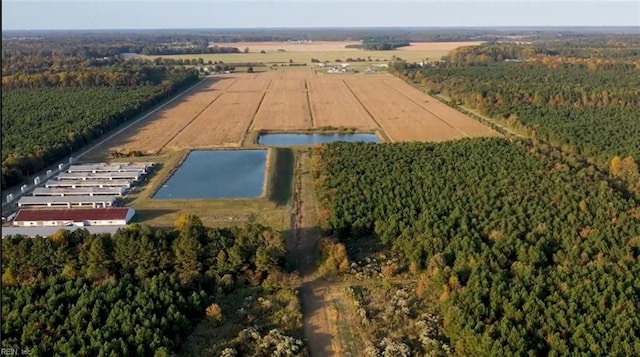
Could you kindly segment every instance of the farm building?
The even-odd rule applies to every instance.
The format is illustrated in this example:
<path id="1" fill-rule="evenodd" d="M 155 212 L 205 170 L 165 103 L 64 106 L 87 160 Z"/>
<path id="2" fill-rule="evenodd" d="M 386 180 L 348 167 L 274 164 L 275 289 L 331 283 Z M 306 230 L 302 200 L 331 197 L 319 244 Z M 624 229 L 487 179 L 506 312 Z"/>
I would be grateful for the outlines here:
<path id="1" fill-rule="evenodd" d="M 97 173 L 89 172 L 76 172 L 72 173 L 61 173 L 57 175 L 54 179 L 59 180 L 57 181 L 66 180 L 113 180 L 115 179 L 120 180 L 124 179 L 138 181 L 142 175 L 141 173 L 137 172 L 95 172 Z"/>
<path id="2" fill-rule="evenodd" d="M 60 207 L 60 206 L 68 208 L 77 207 L 87 207 L 87 206 L 95 208 L 100 207 L 106 207 L 113 206 L 116 200 L 116 196 L 63 196 L 65 197 L 57 196 L 23 196 L 18 201 L 18 207 Z"/>
<path id="3" fill-rule="evenodd" d="M 36 187 L 31 194 L 34 196 L 62 196 L 60 197 L 69 196 L 100 196 L 104 195 L 119 196 L 123 196 L 125 192 L 125 187 L 98 187 L 58 188 Z"/>
<path id="4" fill-rule="evenodd" d="M 101 180 L 64 180 L 58 181 L 54 180 L 50 180 L 45 183 L 45 188 L 69 188 L 92 187 L 104 188 L 109 187 L 119 187 L 130 188 L 134 182 L 131 180 L 107 180 L 109 181 Z"/>
<path id="5" fill-rule="evenodd" d="M 56 227 L 81 226 L 126 225 L 131 220 L 135 213 L 135 210 L 131 208 L 98 208 L 96 209 L 23 209 L 18 212 L 13 222 L 13 226 L 24 227 L 39 227 L 43 226 Z"/>
<path id="6" fill-rule="evenodd" d="M 147 171 L 155 164 L 146 162 L 141 163 L 105 163 L 87 164 L 83 164 L 71 165 L 67 170 L 68 173 L 94 173 L 117 172 L 137 172 L 145 175 Z"/>

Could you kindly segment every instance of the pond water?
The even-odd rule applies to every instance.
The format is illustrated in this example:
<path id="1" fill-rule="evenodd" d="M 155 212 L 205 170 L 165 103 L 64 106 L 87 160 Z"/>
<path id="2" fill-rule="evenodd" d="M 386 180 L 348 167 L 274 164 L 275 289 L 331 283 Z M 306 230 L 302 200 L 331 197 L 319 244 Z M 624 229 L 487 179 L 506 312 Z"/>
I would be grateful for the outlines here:
<path id="1" fill-rule="evenodd" d="M 267 150 L 219 150 L 217 151 L 192 151 L 176 171 L 154 195 L 153 199 L 202 199 L 225 198 L 243 198 L 260 197 L 263 188 Z"/>
<path id="2" fill-rule="evenodd" d="M 262 145 L 273 146 L 300 146 L 322 144 L 340 141 L 351 142 L 369 142 L 378 143 L 379 141 L 375 134 L 342 134 L 306 133 L 276 133 L 272 134 L 263 134 L 259 136 L 258 143 Z"/>

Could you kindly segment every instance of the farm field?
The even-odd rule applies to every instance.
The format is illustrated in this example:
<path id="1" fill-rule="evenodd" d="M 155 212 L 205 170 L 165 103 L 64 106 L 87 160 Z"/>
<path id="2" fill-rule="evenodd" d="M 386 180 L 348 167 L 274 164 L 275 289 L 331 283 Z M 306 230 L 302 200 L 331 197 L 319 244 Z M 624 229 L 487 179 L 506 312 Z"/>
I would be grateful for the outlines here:
<path id="1" fill-rule="evenodd" d="M 238 146 L 244 135 L 265 93 L 252 91 L 244 92 L 228 92 L 223 94 L 212 104 L 192 121 L 189 125 L 167 144 L 168 147 L 179 149 L 188 148 L 203 148 L 210 147 L 213 143 L 220 146 Z"/>
<path id="2" fill-rule="evenodd" d="M 471 137 L 499 135 L 491 129 L 388 74 L 338 74 L 316 73 L 306 68 L 286 71 L 271 71 L 249 74 L 242 73 L 230 74 L 207 78 L 183 97 L 128 130 L 108 141 L 103 147 L 102 154 L 96 153 L 93 158 L 108 158 L 108 151 L 130 152 L 139 151 L 149 155 L 169 151 L 195 148 L 240 147 L 247 132 L 263 130 L 276 131 L 296 131 L 327 127 L 345 127 L 366 131 L 380 130 L 391 141 L 425 141 L 436 142 Z"/>
<path id="3" fill-rule="evenodd" d="M 312 58 L 322 61 L 334 62 L 338 59 L 343 62 L 349 58 L 363 58 L 368 62 L 388 62 L 394 56 L 410 61 L 435 60 L 439 59 L 453 49 L 462 46 L 470 46 L 479 44 L 482 42 L 435 42 L 413 43 L 409 46 L 387 51 L 372 51 L 344 47 L 350 44 L 356 44 L 360 42 L 314 42 L 307 44 L 291 44 L 287 42 L 239 42 L 235 43 L 217 43 L 221 47 L 238 47 L 242 52 L 245 48 L 249 48 L 249 53 L 201 54 L 150 56 L 140 56 L 150 58 L 162 57 L 180 59 L 201 58 L 205 61 L 222 61 L 226 63 L 246 63 L 251 62 L 274 63 L 289 63 L 290 60 L 297 63 L 311 63 Z M 282 48 L 284 52 L 277 51 Z"/>
<path id="4" fill-rule="evenodd" d="M 262 78 L 257 75 L 252 78 L 248 77 L 242 77 L 234 82 L 228 89 L 228 91 L 239 92 L 248 92 L 265 91 L 269 86 L 272 80 Z"/>
<path id="5" fill-rule="evenodd" d="M 308 129 L 313 127 L 311 116 L 308 105 L 307 94 L 305 91 L 287 91 L 280 90 L 276 91 L 267 91 L 259 111 L 257 112 L 254 120 L 251 129 L 284 130 L 293 130 Z"/>
<path id="6" fill-rule="evenodd" d="M 306 90 L 306 83 L 304 79 L 297 79 L 282 78 L 273 80 L 271 85 L 269 89 L 271 91 L 302 91 Z"/>
<path id="7" fill-rule="evenodd" d="M 222 94 L 222 90 L 232 83 L 234 79 L 224 78 L 206 78 L 200 85 L 193 89 L 182 98 L 159 111 L 149 118 L 135 125 L 130 129 L 101 145 L 112 150 L 129 152 L 134 151 L 140 151 L 144 153 L 156 153 L 178 133 L 183 129 L 199 114 L 203 111 Z M 107 156 L 96 151 L 94 155 L 101 157 Z M 86 158 L 91 159 L 93 155 Z"/>
<path id="8" fill-rule="evenodd" d="M 345 79 L 345 83 L 359 101 L 364 105 L 379 124 L 383 130 L 392 141 L 432 141 L 436 142 L 462 138 L 468 136 L 429 112 L 405 96 L 384 84 L 381 80 L 388 77 L 370 76 L 361 80 Z"/>
<path id="9" fill-rule="evenodd" d="M 470 118 L 462 112 L 448 106 L 435 98 L 428 95 L 416 88 L 409 86 L 399 78 L 393 77 L 394 78 L 384 79 L 383 82 L 400 93 L 413 101 L 437 117 L 441 119 L 465 134 L 470 137 L 477 136 L 498 136 L 499 134 L 490 128 L 475 120 L 469 120 Z"/>
<path id="10" fill-rule="evenodd" d="M 336 127 L 343 126 L 347 126 L 365 130 L 378 129 L 378 126 L 362 104 L 360 104 L 350 91 L 341 78 L 320 78 L 317 80 L 308 82 L 309 98 L 312 113 L 314 120 L 314 127 L 319 128 L 326 126 L 331 126 Z"/>

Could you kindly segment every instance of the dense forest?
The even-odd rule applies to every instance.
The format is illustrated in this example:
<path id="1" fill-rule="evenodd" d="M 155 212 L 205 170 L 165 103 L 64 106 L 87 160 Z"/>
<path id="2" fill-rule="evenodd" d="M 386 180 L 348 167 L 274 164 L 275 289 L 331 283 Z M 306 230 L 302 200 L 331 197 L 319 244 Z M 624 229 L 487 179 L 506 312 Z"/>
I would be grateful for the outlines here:
<path id="1" fill-rule="evenodd" d="M 640 311 L 637 303 L 640 299 L 640 211 L 637 203 L 626 199 L 586 169 L 572 167 L 537 156 L 526 142 L 494 139 L 468 139 L 449 143 L 355 144 L 337 143 L 315 148 L 313 170 L 321 207 L 320 226 L 348 245 L 359 240 L 376 240 L 404 256 L 413 266 L 427 270 L 433 288 L 440 291 L 440 311 L 444 319 L 445 332 L 456 352 L 465 355 L 557 355 L 582 354 L 640 355 Z"/>
<path id="2" fill-rule="evenodd" d="M 531 53 L 524 62 L 505 62 L 510 58 L 520 58 L 523 53 L 533 49 L 520 46 L 491 44 L 452 51 L 449 58 L 426 66 L 411 65 L 399 63 L 394 66 L 397 74 L 435 94 L 450 98 L 456 104 L 460 104 L 497 119 L 513 127 L 524 127 L 529 136 L 549 143 L 575 155 L 582 156 L 596 164 L 599 169 L 616 175 L 611 168 L 613 161 L 626 157 L 628 166 L 621 178 L 636 192 L 640 192 L 640 176 L 637 165 L 640 155 L 640 72 L 640 62 L 627 60 L 607 60 L 541 56 Z M 613 50 L 605 47 L 601 52 Z"/>
<path id="3" fill-rule="evenodd" d="M 260 225 L 215 229 L 205 228 L 197 217 L 183 214 L 176 223 L 176 229 L 166 232 L 135 224 L 112 235 L 89 235 L 86 230 L 60 231 L 49 238 L 10 237 L 2 239 L 2 348 L 30 348 L 33 355 L 112 355 L 169 356 L 180 350 L 197 321 L 215 326 L 227 316 L 234 316 L 237 312 L 226 307 L 235 305 L 238 294 L 250 292 L 256 298 L 279 301 L 285 296 L 295 297 L 295 293 L 282 284 L 285 244 L 279 233 Z M 226 326 L 225 333 L 239 334 L 237 338 L 221 342 L 218 353 L 225 348 L 245 356 L 260 348 L 291 347 L 291 355 L 304 355 L 304 347 L 298 339 L 300 326 L 299 311 L 280 306 L 278 310 L 261 309 L 258 316 L 245 317 L 243 323 Z M 262 338 L 265 346 L 255 346 L 253 339 L 243 337 L 245 327 Z"/>
<path id="4" fill-rule="evenodd" d="M 88 143 L 138 115 L 182 88 L 195 82 L 199 79 L 193 70 L 175 70 L 165 69 L 146 72 L 125 73 L 109 85 L 109 78 L 100 84 L 94 75 L 93 82 L 83 85 L 82 79 L 87 78 L 87 72 L 79 74 L 80 83 L 70 79 L 69 86 L 42 87 L 36 83 L 32 88 L 4 89 L 2 95 L 2 188 L 18 184 L 24 175 L 30 175 L 82 148 Z M 73 78 L 73 72 L 63 72 L 61 78 Z M 105 76 L 114 75 L 114 71 L 107 71 Z M 124 83 L 117 83 L 119 78 Z"/>
<path id="5" fill-rule="evenodd" d="M 577 63 L 588 64 L 590 69 L 598 69 L 617 62 L 629 63 L 633 65 L 632 60 L 640 60 L 640 42 L 636 39 L 630 39 L 625 41 L 615 40 L 610 40 L 611 43 L 596 39 L 591 39 L 582 41 L 577 40 L 567 41 L 539 41 L 532 43 L 506 43 L 490 41 L 478 46 L 464 46 L 452 50 L 442 61 L 438 61 L 438 65 L 446 65 L 447 67 L 472 65 L 476 66 L 505 61 L 515 61 L 536 60 L 552 64 Z"/>
<path id="6" fill-rule="evenodd" d="M 24 177 L 32 174 L 79 150 L 95 139 L 142 113 L 177 92 L 198 81 L 198 72 L 178 62 L 169 63 L 141 60 L 128 60 L 118 56 L 97 57 L 102 44 L 86 45 L 91 51 L 81 56 L 65 51 L 73 48 L 74 41 L 60 43 L 59 51 L 48 50 L 49 44 L 23 41 L 28 49 L 3 48 L 2 75 L 2 189 L 19 184 Z"/>

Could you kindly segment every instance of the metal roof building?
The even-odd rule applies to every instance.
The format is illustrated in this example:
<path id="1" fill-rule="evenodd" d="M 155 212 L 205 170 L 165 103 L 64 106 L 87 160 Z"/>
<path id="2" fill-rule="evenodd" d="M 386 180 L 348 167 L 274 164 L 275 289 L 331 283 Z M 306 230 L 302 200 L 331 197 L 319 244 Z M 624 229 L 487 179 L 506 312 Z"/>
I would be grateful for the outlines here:
<path id="1" fill-rule="evenodd" d="M 80 172 L 76 172 L 72 173 L 61 173 L 54 177 L 55 180 L 106 180 L 120 179 L 139 180 L 142 174 L 138 172 L 96 172 L 98 173 L 88 172 L 84 173 Z"/>
<path id="2" fill-rule="evenodd" d="M 19 211 L 13 221 L 14 226 L 30 227 L 45 226 L 54 226 L 58 227 L 77 226 L 114 225 L 125 225 L 132 219 L 135 214 L 135 210 L 131 208 L 96 208 L 92 209 L 24 209 Z"/>
<path id="3" fill-rule="evenodd" d="M 45 188 L 69 188 L 92 187 L 97 187 L 101 188 L 106 187 L 120 187 L 131 188 L 133 181 L 131 180 L 59 180 L 48 180 L 45 184 Z"/>
<path id="4" fill-rule="evenodd" d="M 123 196 L 125 192 L 125 187 L 87 187 L 65 188 L 58 188 L 36 187 L 32 192 L 32 196 L 98 196 L 102 195 Z"/>
<path id="5" fill-rule="evenodd" d="M 107 163 L 85 164 L 78 164 L 69 166 L 67 170 L 68 173 L 90 173 L 113 172 L 137 172 L 142 174 L 146 173 L 148 169 L 154 166 L 154 163 L 148 162 L 144 162 L 140 163 Z"/>
<path id="6" fill-rule="evenodd" d="M 18 201 L 18 207 L 65 207 L 69 208 L 76 207 L 106 207 L 113 206 L 116 200 L 116 196 L 67 196 L 63 197 L 57 196 L 22 196 Z"/>

